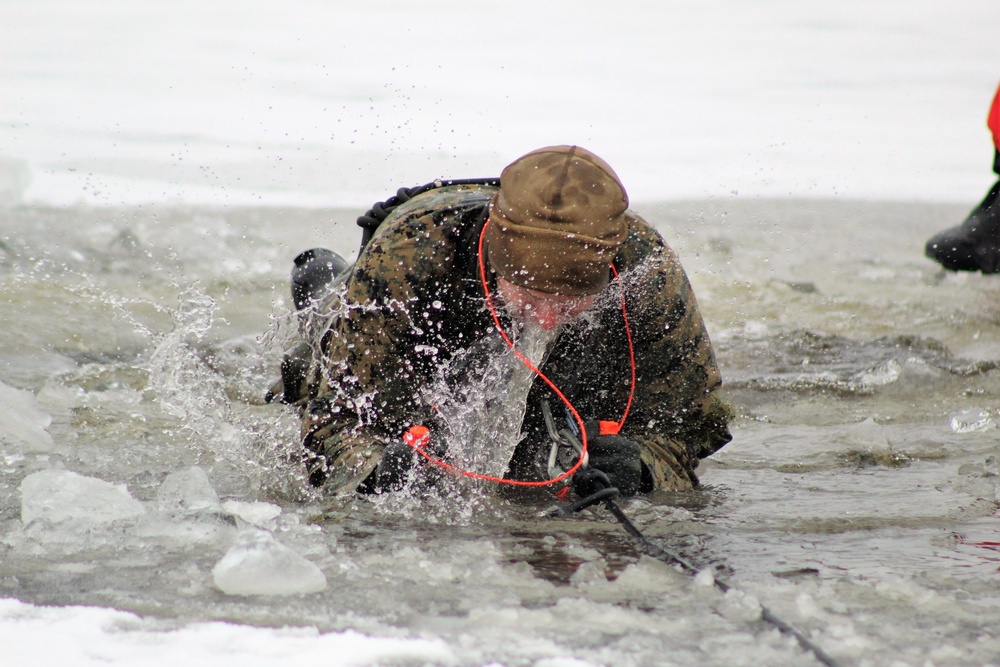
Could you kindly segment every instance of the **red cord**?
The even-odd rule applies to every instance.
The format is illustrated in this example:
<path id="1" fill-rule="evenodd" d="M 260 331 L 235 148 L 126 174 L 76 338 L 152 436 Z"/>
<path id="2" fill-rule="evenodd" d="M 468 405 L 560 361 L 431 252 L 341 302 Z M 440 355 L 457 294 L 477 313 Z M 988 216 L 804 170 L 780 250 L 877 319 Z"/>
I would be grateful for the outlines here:
<path id="1" fill-rule="evenodd" d="M 581 435 L 582 452 L 579 459 L 574 466 L 557 477 L 543 481 L 532 481 L 512 480 L 473 472 L 456 467 L 426 452 L 424 448 L 429 441 L 430 435 L 426 427 L 412 427 L 404 437 L 404 442 L 429 462 L 458 475 L 503 484 L 526 487 L 541 487 L 556 484 L 572 476 L 582 465 L 588 449 L 588 444 L 584 422 L 570 401 L 549 378 L 545 375 L 525 356 L 520 352 L 504 330 L 497 314 L 488 285 L 482 250 L 485 231 L 489 224 L 488 219 L 480 235 L 478 243 L 478 259 L 480 275 L 487 305 L 491 313 L 496 328 L 513 353 L 519 360 L 549 386 L 565 405 L 577 422 Z M 631 384 L 629 398 L 623 415 L 617 424 L 618 431 L 623 426 L 631 406 L 636 386 L 636 369 L 633 342 L 627 314 L 624 289 L 617 271 L 612 264 L 611 269 L 621 288 L 622 310 L 628 344 L 631 370 Z"/>

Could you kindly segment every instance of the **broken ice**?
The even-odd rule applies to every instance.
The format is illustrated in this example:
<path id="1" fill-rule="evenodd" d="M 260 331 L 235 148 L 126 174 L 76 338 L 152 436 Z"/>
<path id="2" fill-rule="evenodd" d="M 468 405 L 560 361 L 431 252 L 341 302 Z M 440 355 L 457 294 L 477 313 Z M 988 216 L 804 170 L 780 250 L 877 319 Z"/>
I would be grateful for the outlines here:
<path id="1" fill-rule="evenodd" d="M 165 478 L 157 493 L 157 501 L 160 508 L 166 511 L 189 513 L 208 512 L 220 512 L 222 507 L 217 494 L 204 470 L 198 467 L 193 467 L 172 473 Z"/>
<path id="2" fill-rule="evenodd" d="M 88 477 L 64 470 L 44 470 L 26 476 L 20 485 L 21 497 L 21 519 L 26 524 L 38 518 L 54 523 L 66 520 L 72 520 L 102 523 L 136 516 L 145 513 L 142 503 L 132 497 L 124 485 L 116 485 L 97 478 Z"/>
<path id="3" fill-rule="evenodd" d="M 323 590 L 327 585 L 326 577 L 318 567 L 275 539 L 270 533 L 260 530 L 246 530 L 238 534 L 235 543 L 212 570 L 213 579 L 216 586 L 225 593 L 232 595 L 289 595 L 313 593 Z"/>
<path id="4" fill-rule="evenodd" d="M 993 426 L 993 421 L 989 412 L 982 409 L 967 409 L 953 414 L 950 418 L 950 423 L 952 430 L 958 433 L 963 433 L 987 430 Z"/>
<path id="5" fill-rule="evenodd" d="M 19 390 L 0 382 L 0 441 L 7 440 L 27 444 L 32 450 L 43 451 L 51 449 L 53 442 L 51 435 L 46 430 L 51 422 L 51 417 L 37 408 L 35 397 L 31 392 Z"/>

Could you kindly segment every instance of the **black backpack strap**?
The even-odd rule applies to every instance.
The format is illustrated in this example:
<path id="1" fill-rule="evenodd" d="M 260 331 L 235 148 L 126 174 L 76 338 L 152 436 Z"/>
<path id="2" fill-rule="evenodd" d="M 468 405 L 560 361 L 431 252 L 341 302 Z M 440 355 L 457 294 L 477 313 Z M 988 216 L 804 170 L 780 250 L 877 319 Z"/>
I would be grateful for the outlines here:
<path id="1" fill-rule="evenodd" d="M 383 202 L 375 203 L 372 208 L 358 218 L 357 223 L 363 230 L 359 254 L 366 246 L 382 222 L 400 205 L 421 194 L 437 188 L 456 185 L 478 185 L 499 187 L 500 183 L 499 178 L 482 178 L 478 179 L 467 179 L 437 180 L 423 185 L 410 188 L 400 188 L 395 195 Z"/>

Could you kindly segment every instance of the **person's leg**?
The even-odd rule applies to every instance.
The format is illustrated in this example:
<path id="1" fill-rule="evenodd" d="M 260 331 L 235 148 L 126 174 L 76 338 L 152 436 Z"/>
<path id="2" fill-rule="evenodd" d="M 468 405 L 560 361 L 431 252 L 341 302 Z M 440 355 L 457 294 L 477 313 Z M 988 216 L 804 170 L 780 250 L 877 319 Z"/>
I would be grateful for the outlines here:
<path id="1" fill-rule="evenodd" d="M 1000 272 L 1000 201 L 1000 180 L 991 187 L 981 203 L 973 210 L 962 224 L 938 233 L 927 242 L 925 252 L 927 256 L 941 264 L 945 269 L 953 271 L 981 271 L 985 274 Z"/>
<path id="2" fill-rule="evenodd" d="M 985 274 L 1000 272 L 1000 180 L 991 188 L 980 204 L 973 210 L 962 224 L 936 234 L 926 243 L 925 254 L 942 265 L 945 269 L 955 271 L 981 271 Z M 993 100 L 988 118 L 988 126 L 991 131 L 995 147 L 994 171 L 1000 176 L 1000 87 Z"/>

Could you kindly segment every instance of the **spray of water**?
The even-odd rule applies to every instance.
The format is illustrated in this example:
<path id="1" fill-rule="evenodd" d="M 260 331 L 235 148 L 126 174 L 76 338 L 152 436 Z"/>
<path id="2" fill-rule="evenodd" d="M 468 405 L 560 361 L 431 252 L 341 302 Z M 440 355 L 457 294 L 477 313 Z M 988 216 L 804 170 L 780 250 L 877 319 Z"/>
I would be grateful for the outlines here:
<path id="1" fill-rule="evenodd" d="M 479 371 L 458 386 L 446 381 L 449 368 L 442 369 L 441 380 L 432 387 L 430 398 L 438 408 L 444 428 L 443 434 L 449 458 L 457 465 L 465 469 L 490 476 L 502 476 L 506 471 L 517 445 L 522 438 L 521 425 L 525 413 L 527 396 L 535 376 L 532 370 L 505 345 L 491 354 Z M 536 367 L 542 364 L 556 336 L 556 330 L 547 331 L 538 326 L 524 326 L 518 331 L 515 345 Z"/>
<path id="2" fill-rule="evenodd" d="M 422 391 L 423 400 L 437 407 L 439 428 L 433 435 L 435 445 L 443 448 L 445 459 L 458 468 L 501 478 L 506 472 L 516 448 L 522 439 L 521 426 L 527 405 L 527 398 L 535 377 L 533 371 L 519 359 L 499 336 L 489 336 L 439 365 L 436 379 Z M 437 469 L 424 468 L 419 474 L 411 475 L 410 484 L 403 491 L 374 498 L 373 502 L 383 513 L 409 517 L 419 513 L 426 521 L 454 524 L 494 518 L 500 515 L 501 507 L 494 501 L 496 484 L 447 474 Z M 518 350 L 537 367 L 542 365 L 558 334 L 558 330 L 547 331 L 536 325 L 523 325 L 510 332 Z"/>
<path id="3" fill-rule="evenodd" d="M 195 286 L 190 286 L 179 295 L 179 306 L 172 314 L 175 325 L 171 331 L 158 337 L 155 348 L 148 361 L 149 388 L 156 396 L 165 412 L 177 418 L 193 436 L 194 444 L 205 456 L 223 460 L 247 478 L 248 484 L 278 498 L 303 499 L 311 494 L 302 466 L 294 423 L 281 414 L 255 412 L 248 406 L 235 404 L 227 394 L 223 376 L 211 368 L 199 351 L 200 344 L 213 324 L 216 305 L 214 300 Z"/>

